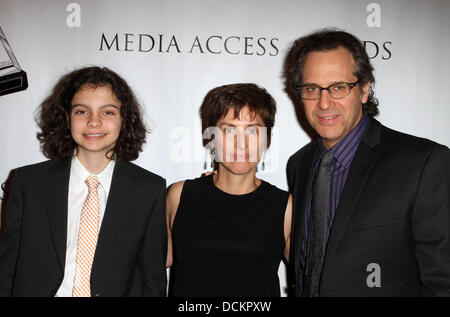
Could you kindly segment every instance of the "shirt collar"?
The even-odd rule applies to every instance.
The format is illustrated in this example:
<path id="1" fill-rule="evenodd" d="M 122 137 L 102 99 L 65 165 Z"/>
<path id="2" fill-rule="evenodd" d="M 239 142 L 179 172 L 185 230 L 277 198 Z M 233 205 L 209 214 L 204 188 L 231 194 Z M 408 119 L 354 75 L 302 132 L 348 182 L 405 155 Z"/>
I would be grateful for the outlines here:
<path id="1" fill-rule="evenodd" d="M 359 122 L 355 128 L 342 140 L 330 149 L 336 159 L 344 168 L 348 168 L 356 152 L 365 130 L 368 124 L 368 116 L 364 115 Z M 327 150 L 324 145 L 320 138 L 318 139 L 319 149 L 319 154 L 321 154 Z"/>
<path id="2" fill-rule="evenodd" d="M 112 180 L 112 176 L 115 164 L 115 160 L 111 160 L 108 164 L 99 174 L 95 174 L 89 173 L 75 155 L 72 159 L 71 169 L 71 173 L 74 178 L 80 182 L 84 183 L 86 179 L 90 176 L 97 176 L 102 187 L 107 189 L 111 187 L 110 186 Z"/>

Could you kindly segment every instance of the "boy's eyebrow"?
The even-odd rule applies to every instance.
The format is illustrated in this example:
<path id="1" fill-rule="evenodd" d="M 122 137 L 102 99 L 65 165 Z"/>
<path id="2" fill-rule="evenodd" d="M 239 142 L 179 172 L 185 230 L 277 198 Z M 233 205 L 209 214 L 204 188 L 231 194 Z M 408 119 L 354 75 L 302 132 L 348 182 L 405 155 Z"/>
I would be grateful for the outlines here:
<path id="1" fill-rule="evenodd" d="M 121 109 L 116 105 L 111 104 L 107 104 L 100 107 L 100 109 L 101 109 L 109 107 L 113 107 L 119 110 Z M 72 109 L 76 107 L 90 108 L 87 105 L 83 104 L 74 104 L 76 105 L 72 105 L 71 108 Z"/>
<path id="2" fill-rule="evenodd" d="M 86 105 L 82 104 L 75 104 L 71 106 L 72 109 L 76 107 L 83 107 L 88 108 Z"/>

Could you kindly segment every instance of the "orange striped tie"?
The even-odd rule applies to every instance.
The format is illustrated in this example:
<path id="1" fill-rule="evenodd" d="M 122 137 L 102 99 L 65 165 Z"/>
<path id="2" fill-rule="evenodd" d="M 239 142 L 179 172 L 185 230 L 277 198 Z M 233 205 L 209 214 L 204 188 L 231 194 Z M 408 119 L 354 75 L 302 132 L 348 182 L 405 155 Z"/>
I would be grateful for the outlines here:
<path id="1" fill-rule="evenodd" d="M 96 176 L 89 176 L 85 181 L 89 188 L 87 196 L 82 209 L 79 230 L 77 248 L 75 280 L 73 291 L 73 297 L 90 297 L 90 275 L 98 237 L 99 211 L 99 198 L 97 189 L 100 183 Z"/>

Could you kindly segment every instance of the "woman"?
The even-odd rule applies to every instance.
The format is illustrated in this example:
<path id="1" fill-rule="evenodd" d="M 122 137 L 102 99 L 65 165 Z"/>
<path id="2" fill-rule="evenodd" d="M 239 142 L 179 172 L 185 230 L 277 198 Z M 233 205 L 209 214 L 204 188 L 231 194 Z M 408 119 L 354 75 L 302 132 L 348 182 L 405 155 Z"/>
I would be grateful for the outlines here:
<path id="1" fill-rule="evenodd" d="M 167 266 L 172 266 L 170 277 L 169 296 L 280 296 L 280 289 L 278 277 L 278 268 L 283 256 L 288 256 L 291 216 L 291 200 L 287 193 L 256 177 L 257 164 L 268 146 L 276 112 L 276 103 L 266 90 L 254 84 L 233 84 L 215 88 L 208 93 L 200 109 L 204 137 L 213 136 L 212 140 L 204 139 L 204 145 L 211 151 L 216 173 L 208 176 L 176 183 L 169 189 L 167 199 L 167 220 L 169 241 Z"/>
<path id="2" fill-rule="evenodd" d="M 0 296 L 72 296 L 76 297 L 95 296 L 166 296 L 166 271 L 165 267 L 167 247 L 164 211 L 164 202 L 166 191 L 164 179 L 129 162 L 137 158 L 145 142 L 146 132 L 139 105 L 131 89 L 123 78 L 107 68 L 87 67 L 71 72 L 63 76 L 40 107 L 38 139 L 41 143 L 43 152 L 50 160 L 36 164 L 18 168 L 12 180 L 6 211 L 6 228 L 0 241 Z"/>

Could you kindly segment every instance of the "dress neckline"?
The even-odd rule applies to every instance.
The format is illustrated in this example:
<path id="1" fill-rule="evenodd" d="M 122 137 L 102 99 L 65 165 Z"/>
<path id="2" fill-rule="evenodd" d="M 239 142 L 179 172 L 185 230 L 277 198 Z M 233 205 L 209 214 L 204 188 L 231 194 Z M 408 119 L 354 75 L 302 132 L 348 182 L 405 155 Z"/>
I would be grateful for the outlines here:
<path id="1" fill-rule="evenodd" d="M 224 196 L 226 196 L 236 198 L 246 198 L 251 197 L 258 194 L 267 184 L 264 180 L 261 179 L 261 184 L 254 190 L 248 193 L 244 194 L 231 194 L 224 191 L 220 189 L 216 186 L 214 182 L 213 177 L 214 174 L 207 176 L 207 181 L 214 191 Z"/>

